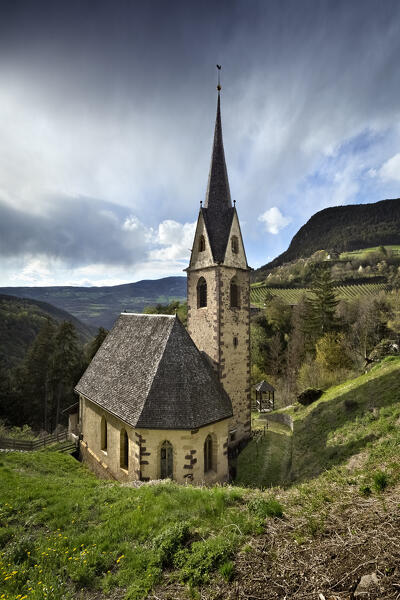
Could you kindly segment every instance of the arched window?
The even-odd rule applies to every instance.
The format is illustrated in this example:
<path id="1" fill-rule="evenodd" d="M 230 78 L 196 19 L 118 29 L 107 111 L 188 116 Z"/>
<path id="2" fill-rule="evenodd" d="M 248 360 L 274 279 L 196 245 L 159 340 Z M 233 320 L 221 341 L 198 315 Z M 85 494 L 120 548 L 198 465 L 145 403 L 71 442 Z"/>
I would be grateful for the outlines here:
<path id="1" fill-rule="evenodd" d="M 101 421 L 101 450 L 106 451 L 107 451 L 107 442 L 108 444 L 107 435 L 107 422 L 104 416 L 102 416 Z"/>
<path id="2" fill-rule="evenodd" d="M 198 308 L 205 307 L 207 306 L 207 285 L 206 280 L 202 277 L 198 280 L 197 287 L 197 304 Z"/>
<path id="3" fill-rule="evenodd" d="M 205 251 L 205 239 L 203 235 L 201 235 L 199 239 L 199 244 L 198 248 L 199 252 L 201 252 Z"/>
<path id="4" fill-rule="evenodd" d="M 213 469 L 213 443 L 211 435 L 209 434 L 206 438 L 204 445 L 204 471 L 205 473 Z"/>
<path id="5" fill-rule="evenodd" d="M 231 241 L 231 245 L 232 253 L 237 254 L 239 250 L 239 247 L 238 240 L 237 236 L 232 236 Z"/>
<path id="6" fill-rule="evenodd" d="M 122 429 L 120 433 L 120 467 L 124 469 L 128 470 L 129 464 L 129 440 L 128 435 L 125 429 Z"/>
<path id="7" fill-rule="evenodd" d="M 230 287 L 230 306 L 238 308 L 240 305 L 240 289 L 237 283 L 236 277 L 235 277 L 231 280 Z"/>
<path id="8" fill-rule="evenodd" d="M 160 451 L 160 478 L 162 479 L 169 478 L 173 479 L 173 449 L 172 444 L 168 441 L 164 441 L 161 446 Z"/>

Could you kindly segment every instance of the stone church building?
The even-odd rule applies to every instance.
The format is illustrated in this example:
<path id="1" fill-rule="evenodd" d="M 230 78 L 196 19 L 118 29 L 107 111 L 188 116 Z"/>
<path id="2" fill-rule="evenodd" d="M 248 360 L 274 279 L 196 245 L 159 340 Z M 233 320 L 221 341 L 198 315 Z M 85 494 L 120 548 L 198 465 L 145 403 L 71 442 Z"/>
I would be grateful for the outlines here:
<path id="1" fill-rule="evenodd" d="M 250 325 L 249 272 L 237 213 L 231 199 L 223 146 L 219 89 L 213 149 L 205 203 L 201 205 L 189 266 L 187 270 L 188 326 L 187 332 L 177 317 L 163 315 L 121 314 L 76 387 L 79 398 L 79 413 L 82 457 L 98 474 L 122 481 L 170 478 L 178 482 L 207 483 L 223 482 L 228 479 L 228 449 L 236 446 L 249 437 L 251 424 L 250 407 Z"/>

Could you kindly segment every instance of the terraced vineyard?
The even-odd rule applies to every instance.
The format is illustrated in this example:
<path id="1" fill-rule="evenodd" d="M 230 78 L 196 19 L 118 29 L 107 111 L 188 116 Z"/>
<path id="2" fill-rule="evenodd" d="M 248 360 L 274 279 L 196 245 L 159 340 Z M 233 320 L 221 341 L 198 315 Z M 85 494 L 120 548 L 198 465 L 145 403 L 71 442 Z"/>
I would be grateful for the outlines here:
<path id="1" fill-rule="evenodd" d="M 265 285 L 255 284 L 251 286 L 251 303 L 259 307 L 263 307 L 268 298 L 272 296 L 281 298 L 286 303 L 290 305 L 298 304 L 302 296 L 309 294 L 311 290 L 307 288 L 285 288 L 269 287 Z M 350 299 L 362 296 L 367 296 L 374 295 L 382 291 L 386 291 L 389 287 L 383 283 L 366 283 L 368 284 L 350 285 L 343 285 L 335 288 L 338 299 Z"/>

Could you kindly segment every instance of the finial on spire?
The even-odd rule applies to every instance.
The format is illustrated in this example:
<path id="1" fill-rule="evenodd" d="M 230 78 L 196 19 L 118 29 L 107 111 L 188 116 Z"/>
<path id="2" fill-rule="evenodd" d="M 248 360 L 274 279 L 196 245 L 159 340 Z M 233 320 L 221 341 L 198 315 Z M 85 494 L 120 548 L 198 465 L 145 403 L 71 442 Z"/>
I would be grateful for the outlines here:
<path id="1" fill-rule="evenodd" d="M 204 206 L 203 205 L 203 201 L 201 199 L 200 201 L 200 207 Z"/>
<path id="2" fill-rule="evenodd" d="M 236 205 L 236 200 L 234 198 L 233 202 L 235 208 Z"/>
<path id="3" fill-rule="evenodd" d="M 219 93 L 221 90 L 220 77 L 221 65 L 216 64 L 218 65 L 216 65 L 218 72 L 218 82 L 217 89 Z"/>

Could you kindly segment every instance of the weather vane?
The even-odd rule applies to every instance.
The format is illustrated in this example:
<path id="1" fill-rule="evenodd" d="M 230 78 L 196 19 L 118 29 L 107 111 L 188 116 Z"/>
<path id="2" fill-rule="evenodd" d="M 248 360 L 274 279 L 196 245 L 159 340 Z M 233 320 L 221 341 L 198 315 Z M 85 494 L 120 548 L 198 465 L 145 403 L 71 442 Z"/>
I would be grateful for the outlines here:
<path id="1" fill-rule="evenodd" d="M 221 90 L 220 77 L 221 65 L 216 64 L 218 65 L 216 65 L 218 72 L 218 82 L 217 89 L 219 93 Z"/>

